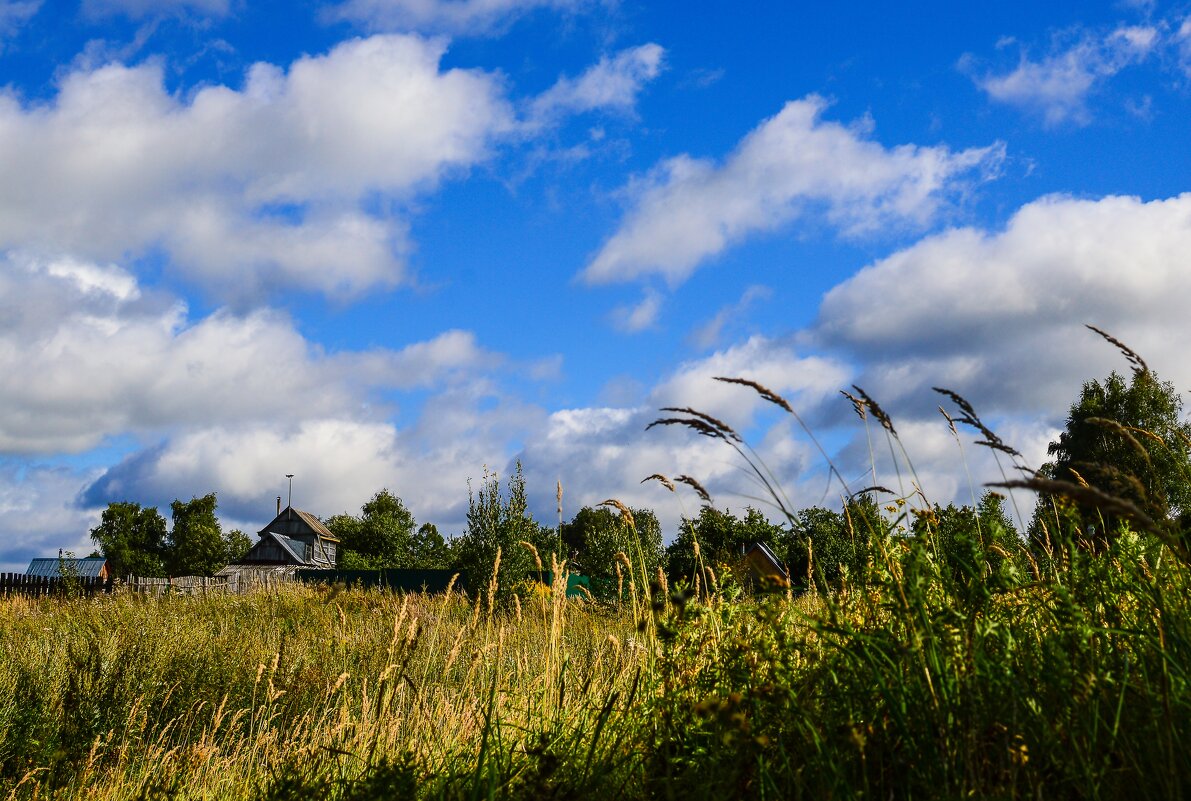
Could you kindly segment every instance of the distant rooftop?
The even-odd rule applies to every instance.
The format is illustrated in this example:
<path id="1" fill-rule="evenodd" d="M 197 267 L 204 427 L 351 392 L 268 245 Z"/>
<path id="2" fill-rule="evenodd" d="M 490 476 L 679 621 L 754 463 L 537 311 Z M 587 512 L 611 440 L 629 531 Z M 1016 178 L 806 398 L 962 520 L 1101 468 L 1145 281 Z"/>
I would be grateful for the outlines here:
<path id="1" fill-rule="evenodd" d="M 107 560 L 102 557 L 72 558 L 63 558 L 52 557 L 48 558 L 33 558 L 26 571 L 26 575 L 57 578 L 61 575 L 60 568 L 65 567 L 68 574 L 89 578 L 94 577 L 100 577 Z"/>

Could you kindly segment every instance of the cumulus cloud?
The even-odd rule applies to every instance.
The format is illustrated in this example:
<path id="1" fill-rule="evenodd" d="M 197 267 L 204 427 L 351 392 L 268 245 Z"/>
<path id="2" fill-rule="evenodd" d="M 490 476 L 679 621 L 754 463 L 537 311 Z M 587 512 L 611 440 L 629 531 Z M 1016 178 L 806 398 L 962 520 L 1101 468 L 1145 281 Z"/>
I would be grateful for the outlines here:
<path id="1" fill-rule="evenodd" d="M 1032 60 L 1023 52 L 1016 68 L 1004 74 L 987 74 L 975 77 L 976 84 L 996 101 L 1041 113 L 1048 126 L 1066 123 L 1085 124 L 1091 120 L 1086 101 L 1095 88 L 1129 66 L 1145 59 L 1159 43 L 1160 35 L 1157 28 L 1146 26 L 1122 26 L 1101 37 L 1085 33 L 1074 43 L 1037 61 Z M 961 63 L 961 67 L 971 70 L 971 59 L 966 57 Z"/>
<path id="2" fill-rule="evenodd" d="M 471 35 L 482 35 L 497 32 L 517 19 L 536 10 L 576 11 L 589 4 L 588 0 L 345 0 L 326 9 L 323 16 L 329 21 L 348 21 L 374 31 L 411 31 Z"/>
<path id="3" fill-rule="evenodd" d="M 703 483 L 719 502 L 740 509 L 759 489 L 749 483 L 735 454 L 723 444 L 682 429 L 661 426 L 645 431 L 650 422 L 669 413 L 658 411 L 663 407 L 693 407 L 719 418 L 749 436 L 761 436 L 756 448 L 768 466 L 793 493 L 808 475 L 819 476 L 824 468 L 810 443 L 800 437 L 789 417 L 765 415 L 777 409 L 750 389 L 715 381 L 716 375 L 752 378 L 787 398 L 802 411 L 818 408 L 851 376 L 848 366 L 830 359 L 801 355 L 792 343 L 759 336 L 680 365 L 651 389 L 644 404 L 631 407 L 590 407 L 559 410 L 549 415 L 544 425 L 527 436 L 520 454 L 531 491 L 537 490 L 539 507 L 549 508 L 548 489 L 561 479 L 569 502 L 569 513 L 613 495 L 626 503 L 656 509 L 670 537 L 680 515 L 697 513 L 699 501 L 684 490 L 673 496 L 653 481 L 642 486 L 641 480 L 654 473 L 691 475 Z M 814 493 L 823 491 L 816 477 Z M 806 495 L 808 504 L 820 500 Z"/>
<path id="4" fill-rule="evenodd" d="M 510 441 L 541 423 L 539 410 L 502 399 L 490 391 L 468 388 L 437 393 L 414 425 L 399 429 L 393 422 L 328 416 L 292 422 L 261 422 L 211 427 L 179 434 L 125 459 L 90 484 L 81 495 L 84 506 L 100 507 L 113 500 L 138 499 L 157 505 L 180 496 L 215 491 L 220 499 L 221 514 L 251 526 L 267 521 L 276 494 L 282 493 L 285 473 L 295 473 L 294 505 L 325 517 L 343 511 L 355 511 L 375 492 L 385 487 L 401 496 L 420 521 L 438 523 L 448 534 L 461 530 L 467 506 L 468 481 L 481 479 L 486 465 L 500 471 L 511 454 Z"/>
<path id="5" fill-rule="evenodd" d="M 6 381 L 0 389 L 0 453 L 43 453 L 84 450 L 122 433 L 165 431 L 173 427 L 225 425 L 265 420 L 291 420 L 327 414 L 364 415 L 372 391 L 431 387 L 452 373 L 498 362 L 478 346 L 470 332 L 448 331 L 431 340 L 396 350 L 380 349 L 329 355 L 305 339 L 286 316 L 265 308 L 242 316 L 224 310 L 193 320 L 184 305 L 171 298 L 143 293 L 133 277 L 119 268 L 65 259 L 47 261 L 12 258 L 0 272 L 0 371 L 9 376 L 27 376 L 27 381 Z"/>
<path id="6" fill-rule="evenodd" d="M 217 491 L 223 518 L 249 528 L 266 521 L 276 494 L 284 492 L 284 474 L 295 473 L 295 505 L 322 515 L 355 510 L 375 491 L 385 486 L 400 495 L 420 520 L 434 522 L 451 534 L 463 530 L 469 480 L 480 480 L 486 467 L 506 476 L 518 458 L 524 465 L 534 512 L 542 521 L 553 519 L 555 481 L 563 481 L 568 514 L 614 495 L 630 503 L 657 508 L 670 533 L 681 514 L 697 511 L 696 499 L 669 495 L 655 485 L 640 485 L 641 479 L 654 472 L 690 473 L 739 508 L 740 492 L 752 492 L 722 444 L 672 429 L 644 430 L 663 405 L 694 404 L 747 429 L 768 406 L 749 390 L 720 384 L 709 377 L 722 372 L 756 377 L 799 403 L 819 404 L 843 377 L 843 367 L 822 359 L 798 357 L 789 343 L 756 338 L 679 367 L 655 388 L 643 406 L 562 409 L 553 413 L 521 403 L 482 381 L 461 383 L 435 392 L 414 421 L 400 428 L 391 421 L 324 415 L 286 421 L 250 420 L 198 427 L 173 433 L 155 446 L 136 452 L 91 481 L 79 497 L 81 506 L 94 511 L 110 501 L 128 499 L 162 506 L 174 498 Z M 814 465 L 809 447 L 794 436 L 787 421 L 774 428 L 758 447 L 772 469 L 793 482 Z"/>
<path id="7" fill-rule="evenodd" d="M 599 109 L 628 112 L 634 108 L 638 96 L 646 83 L 656 78 L 663 68 L 664 49 L 656 44 L 650 43 L 622 51 L 611 57 L 604 57 L 577 78 L 562 77 L 548 90 L 537 97 L 532 104 L 530 118 L 537 121 L 547 121 L 564 114 L 582 113 Z"/>
<path id="8" fill-rule="evenodd" d="M 713 375 L 739 375 L 755 379 L 790 398 L 827 447 L 831 458 L 853 489 L 876 483 L 909 492 L 915 479 L 933 502 L 969 502 L 987 483 L 1015 473 L 1008 460 L 972 443 L 978 436 L 961 428 L 958 445 L 937 408 L 951 404 L 930 388 L 944 385 L 972 400 L 980 414 L 1032 467 L 1040 466 L 1083 382 L 1129 368 L 1118 352 L 1083 326 L 1088 322 L 1106 329 L 1143 354 L 1158 374 L 1181 388 L 1191 384 L 1180 337 L 1191 302 L 1191 275 L 1184 267 L 1191 248 L 1191 194 L 1151 201 L 1117 196 L 1091 200 L 1052 195 L 1022 207 L 1001 230 L 960 228 L 932 235 L 869 266 L 825 295 L 816 324 L 787 341 L 758 337 L 686 363 L 657 383 L 643 407 L 565 410 L 550 416 L 545 435 L 528 439 L 523 456 L 537 483 L 551 482 L 554 472 L 574 487 L 574 503 L 599 501 L 596 495 L 623 492 L 632 503 L 663 504 L 671 521 L 680 512 L 658 487 L 635 488 L 633 482 L 653 472 L 686 472 L 706 482 L 721 504 L 737 508 L 758 492 L 741 475 L 739 460 L 712 440 L 674 431 L 642 433 L 658 406 L 692 406 L 725 420 L 751 437 L 797 505 L 836 502 L 839 487 L 826 481 L 822 459 L 785 415 L 763 415 L 774 408 L 746 390 L 710 380 Z M 895 447 L 896 468 L 882 429 L 870 420 L 868 433 L 837 390 L 859 383 L 892 414 L 915 471 Z M 1020 492 L 1009 509 L 1028 520 L 1034 498 Z"/>
<path id="9" fill-rule="evenodd" d="M 70 253 L 95 261 L 117 260 L 163 247 L 173 268 L 221 293 L 243 296 L 284 285 L 345 296 L 405 282 L 406 225 L 399 208 L 452 170 L 464 169 L 486 158 L 492 144 L 513 129 L 513 118 L 499 78 L 477 70 L 439 69 L 444 43 L 397 35 L 344 42 L 324 55 L 300 58 L 286 69 L 262 63 L 251 68 L 242 89 L 214 85 L 182 97 L 165 91 L 160 65 L 110 65 L 66 74 L 55 97 L 46 104 L 25 104 L 9 89 L 0 94 L 0 171 L 7 177 L 0 189 L 0 247 Z M 397 212 L 376 212 L 376 196 L 391 198 Z"/>
<path id="10" fill-rule="evenodd" d="M 0 540 L 0 572 L 24 572 L 32 558 L 57 556 L 58 549 L 69 550 L 77 556 L 87 556 L 93 549 L 88 530 L 98 523 L 97 510 L 76 504 L 76 498 L 81 489 L 98 476 L 98 470 L 76 470 L 64 467 L 22 467 L 0 464 L 0 530 L 4 533 Z"/>
<path id="11" fill-rule="evenodd" d="M 1136 197 L 1112 196 L 1093 201 L 1057 196 L 1040 199 L 1021 208 L 1001 231 L 962 228 L 931 236 L 868 267 L 826 294 L 811 335 L 818 344 L 843 351 L 865 367 L 863 379 L 880 398 L 931 410 L 929 386 L 943 383 L 999 414 L 1045 415 L 1053 425 L 1075 398 L 1083 381 L 1126 368 L 1116 351 L 1083 328 L 1086 322 L 1106 329 L 1143 354 L 1159 374 L 1185 387 L 1191 380 L 1177 332 L 1184 330 L 1191 301 L 1191 275 L 1186 268 L 1187 253 L 1191 252 L 1191 193 L 1147 203 Z"/>
<path id="12" fill-rule="evenodd" d="M 684 155 L 667 160 L 626 189 L 633 205 L 617 231 L 603 245 L 581 275 L 591 284 L 630 280 L 657 273 L 673 285 L 683 282 L 701 263 L 751 235 L 780 226 L 816 209 L 833 225 L 852 235 L 890 224 L 925 224 L 935 215 L 943 198 L 967 174 L 983 175 L 997 168 L 1005 150 L 1001 144 L 955 152 L 945 147 L 898 146 L 890 149 L 867 138 L 862 126 L 849 127 L 820 119 L 828 102 L 814 95 L 787 103 L 780 113 L 754 128 L 721 164 Z"/>

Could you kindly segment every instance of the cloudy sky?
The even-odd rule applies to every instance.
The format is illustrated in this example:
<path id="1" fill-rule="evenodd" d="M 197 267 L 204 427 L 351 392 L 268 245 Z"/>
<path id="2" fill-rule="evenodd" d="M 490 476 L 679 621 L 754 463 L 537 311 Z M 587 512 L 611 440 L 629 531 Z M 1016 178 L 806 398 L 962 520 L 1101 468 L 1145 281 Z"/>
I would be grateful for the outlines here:
<path id="1" fill-rule="evenodd" d="M 668 527 L 698 500 L 639 480 L 654 472 L 694 475 L 734 510 L 756 492 L 727 450 L 674 429 L 644 431 L 662 405 L 692 405 L 729 420 L 746 434 L 797 505 L 838 501 L 821 455 L 792 418 L 716 374 L 753 378 L 788 397 L 853 488 L 899 480 L 882 431 L 863 425 L 839 390 L 858 383 L 891 413 L 907 452 L 896 467 L 935 500 L 963 499 L 999 469 L 967 431 L 953 439 L 931 386 L 958 390 L 1035 466 L 1083 382 L 1126 364 L 1083 326 L 1090 322 L 1127 341 L 1180 390 L 1191 387 L 1191 365 L 1182 357 L 1191 295 L 1191 4 L 1158 2 L 1038 3 L 676 3 L 641 0 L 0 0 L 0 504 L 0 570 L 22 569 L 30 557 L 90 549 L 87 532 L 110 500 L 160 505 L 216 490 L 225 524 L 258 529 L 293 472 L 295 505 L 323 516 L 353 510 L 383 486 L 400 495 L 418 518 L 459 533 L 471 481 L 522 461 L 538 519 L 555 521 L 555 482 L 564 485 L 564 514 L 611 496 L 658 509 Z"/>

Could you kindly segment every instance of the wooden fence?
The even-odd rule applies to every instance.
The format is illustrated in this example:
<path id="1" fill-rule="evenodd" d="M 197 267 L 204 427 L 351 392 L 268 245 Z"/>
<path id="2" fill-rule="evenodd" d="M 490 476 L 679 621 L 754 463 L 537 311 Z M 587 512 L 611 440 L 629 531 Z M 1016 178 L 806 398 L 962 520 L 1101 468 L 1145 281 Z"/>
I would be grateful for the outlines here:
<path id="1" fill-rule="evenodd" d="M 93 595 L 111 592 L 116 583 L 110 578 L 82 577 L 36 576 L 16 573 L 0 573 L 0 596 L 19 595 L 28 597 Z"/>
<path id="2" fill-rule="evenodd" d="M 67 597 L 90 596 L 109 593 L 122 587 L 130 591 L 159 595 L 166 593 L 187 594 L 203 594 L 228 591 L 228 580 L 223 577 L 190 576 L 166 578 L 151 578 L 131 576 L 121 579 L 90 577 L 37 576 L 15 573 L 0 573 L 0 597 L 17 595 L 27 597 Z"/>
<path id="3" fill-rule="evenodd" d="M 152 578 L 129 576 L 124 580 L 124 584 L 129 590 L 157 595 L 168 593 L 199 595 L 224 592 L 228 591 L 228 581 L 226 577 L 189 576 L 165 578 Z"/>

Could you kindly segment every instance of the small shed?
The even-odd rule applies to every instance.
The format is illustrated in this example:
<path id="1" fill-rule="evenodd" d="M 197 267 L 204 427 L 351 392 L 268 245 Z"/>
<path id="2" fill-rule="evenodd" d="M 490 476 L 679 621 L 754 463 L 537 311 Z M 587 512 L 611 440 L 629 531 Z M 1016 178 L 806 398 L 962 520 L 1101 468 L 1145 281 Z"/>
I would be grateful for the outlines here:
<path id="1" fill-rule="evenodd" d="M 109 571 L 107 559 L 103 557 L 88 557 L 84 558 L 62 557 L 51 557 L 47 558 L 33 558 L 25 574 L 31 576 L 55 578 L 66 576 L 103 579 L 109 578 Z"/>
<path id="2" fill-rule="evenodd" d="M 754 581 L 759 584 L 771 584 L 785 585 L 787 581 L 787 572 L 785 566 L 782 562 L 765 543 L 757 541 L 745 548 L 743 556 L 743 562 Z"/>

